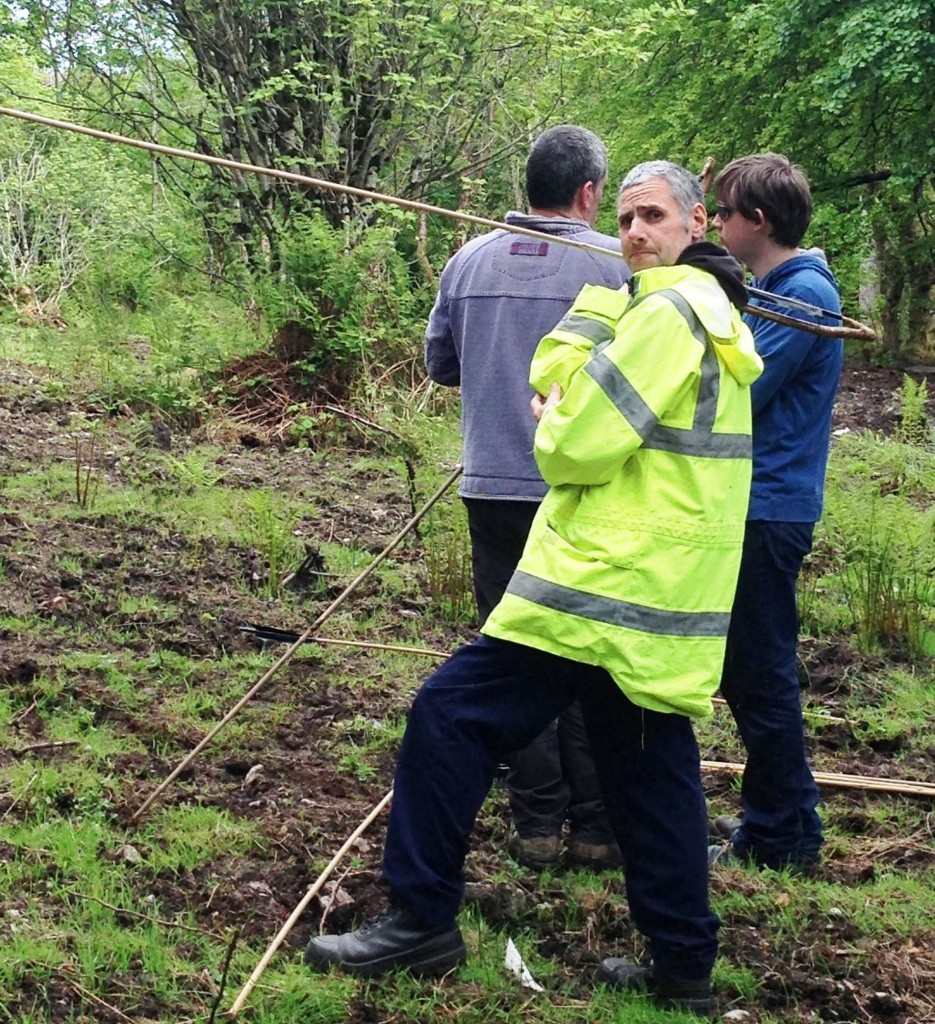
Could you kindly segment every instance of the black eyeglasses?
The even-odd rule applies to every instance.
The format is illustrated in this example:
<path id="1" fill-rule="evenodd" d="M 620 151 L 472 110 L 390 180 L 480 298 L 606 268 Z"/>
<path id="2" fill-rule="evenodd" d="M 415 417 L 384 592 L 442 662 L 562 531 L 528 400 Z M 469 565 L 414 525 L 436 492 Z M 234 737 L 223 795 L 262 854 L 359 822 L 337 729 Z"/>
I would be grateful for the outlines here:
<path id="1" fill-rule="evenodd" d="M 734 208 L 722 205 L 715 205 L 715 214 L 723 220 L 727 219 L 734 213 Z"/>

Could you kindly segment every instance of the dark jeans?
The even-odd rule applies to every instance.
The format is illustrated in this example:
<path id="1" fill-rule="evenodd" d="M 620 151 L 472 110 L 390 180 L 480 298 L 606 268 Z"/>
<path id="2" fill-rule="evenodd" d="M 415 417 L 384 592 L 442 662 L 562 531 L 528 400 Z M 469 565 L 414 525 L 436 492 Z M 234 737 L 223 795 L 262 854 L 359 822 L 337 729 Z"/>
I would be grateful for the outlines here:
<path id="1" fill-rule="evenodd" d="M 601 844 L 613 839 L 579 705 L 572 704 L 527 746 L 507 758 L 510 768 L 507 784 L 511 812 L 517 833 L 524 836 L 560 835 L 567 818 L 572 835 L 577 841 Z M 502 597 L 521 555 L 539 502 L 478 499 L 465 498 L 464 502 L 467 512 L 471 538 L 474 587 L 481 624 L 485 620 Z"/>
<path id="2" fill-rule="evenodd" d="M 796 659 L 798 632 L 796 583 L 802 560 L 812 546 L 813 523 L 749 521 L 746 528 L 740 574 L 730 623 L 721 690 L 731 709 L 748 752 L 742 784 L 743 825 L 732 837 L 735 852 L 772 867 L 817 861 L 822 841 L 822 822 L 816 810 L 820 796 L 807 761 Z"/>
<path id="3" fill-rule="evenodd" d="M 430 926 L 442 926 L 453 921 L 465 889 L 462 869 L 476 815 L 490 787 L 496 765 L 503 756 L 527 743 L 575 699 L 580 702 L 603 790 L 615 795 L 608 808 L 614 834 L 627 863 L 626 892 L 634 924 L 646 937 L 659 974 L 690 979 L 707 978 L 716 955 L 718 920 L 708 904 L 707 826 L 698 750 L 689 718 L 652 712 L 633 705 L 605 671 L 516 644 L 483 637 L 456 652 L 423 686 L 414 700 L 397 762 L 394 792 L 382 869 L 395 898 Z"/>

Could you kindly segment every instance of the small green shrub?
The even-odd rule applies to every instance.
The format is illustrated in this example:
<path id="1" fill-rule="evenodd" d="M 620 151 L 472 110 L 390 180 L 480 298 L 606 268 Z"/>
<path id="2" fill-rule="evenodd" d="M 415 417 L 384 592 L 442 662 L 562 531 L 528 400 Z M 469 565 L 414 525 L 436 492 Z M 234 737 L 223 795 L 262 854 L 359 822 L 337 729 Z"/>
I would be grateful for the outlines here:
<path id="1" fill-rule="evenodd" d="M 896 438 L 904 443 L 923 447 L 931 443 L 935 435 L 927 417 L 927 406 L 929 398 L 926 380 L 917 382 L 907 375 L 904 375 L 900 399 L 901 421 L 896 433 Z"/>
<path id="2" fill-rule="evenodd" d="M 453 506 L 443 506 L 430 517 L 425 539 L 425 563 L 429 596 L 433 607 L 441 620 L 455 625 L 476 622 L 477 614 L 473 585 L 471 546 L 466 514 L 459 501 Z"/>
<path id="3" fill-rule="evenodd" d="M 363 231 L 352 223 L 340 229 L 332 228 L 322 215 L 294 217 L 283 233 L 278 276 L 264 275 L 259 284 L 259 300 L 281 354 L 301 369 L 310 383 L 324 378 L 330 386 L 345 389 L 360 370 L 372 363 L 384 364 L 403 354 L 424 325 L 416 322 L 407 268 L 394 246 L 395 230 L 387 225 L 370 225 Z"/>
<path id="4" fill-rule="evenodd" d="M 266 566 L 267 572 L 262 587 L 264 595 L 271 598 L 280 594 L 287 567 L 301 559 L 301 546 L 292 533 L 292 521 L 282 509 L 275 494 L 264 490 L 258 490 L 250 495 L 247 500 L 251 543 Z"/>
<path id="5" fill-rule="evenodd" d="M 916 654 L 927 652 L 935 602 L 935 505 L 931 501 L 935 461 L 930 453 L 893 439 L 864 435 L 846 439 L 835 450 L 830 467 L 825 516 L 815 543 L 825 563 L 823 577 L 808 584 L 813 590 L 838 593 L 849 611 L 851 623 L 863 649 L 897 641 Z M 805 607 L 814 612 L 816 593 L 806 591 Z"/>

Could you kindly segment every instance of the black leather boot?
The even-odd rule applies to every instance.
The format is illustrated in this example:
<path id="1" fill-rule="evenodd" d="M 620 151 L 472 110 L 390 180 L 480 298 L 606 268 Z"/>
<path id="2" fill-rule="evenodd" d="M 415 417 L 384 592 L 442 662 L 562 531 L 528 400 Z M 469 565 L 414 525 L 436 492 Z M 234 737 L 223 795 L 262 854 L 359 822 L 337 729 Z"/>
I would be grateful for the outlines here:
<path id="1" fill-rule="evenodd" d="M 446 973 L 465 960 L 466 952 L 460 931 L 456 923 L 428 929 L 404 908 L 390 906 L 373 918 L 363 922 L 358 929 L 344 934 L 313 937 L 306 947 L 305 960 L 313 969 L 322 970 L 334 965 L 348 973 L 359 976 L 374 977 L 400 970 L 408 970 L 414 975 L 436 977 Z"/>
<path id="2" fill-rule="evenodd" d="M 710 977 L 705 979 L 682 979 L 657 975 L 652 965 L 644 967 L 621 958 L 608 958 L 601 961 L 598 975 L 600 980 L 612 986 L 626 990 L 647 992 L 657 1004 L 663 1007 L 687 1011 L 703 1017 L 712 1018 L 714 1011 L 714 1002 L 711 989 Z"/>

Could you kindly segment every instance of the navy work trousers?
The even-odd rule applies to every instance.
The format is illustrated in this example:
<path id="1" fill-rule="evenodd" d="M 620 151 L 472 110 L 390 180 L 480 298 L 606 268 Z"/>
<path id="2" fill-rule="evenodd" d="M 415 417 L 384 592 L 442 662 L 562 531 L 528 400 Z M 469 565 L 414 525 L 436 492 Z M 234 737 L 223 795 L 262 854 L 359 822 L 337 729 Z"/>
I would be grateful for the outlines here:
<path id="1" fill-rule="evenodd" d="M 453 921 L 464 892 L 463 865 L 477 813 L 489 790 L 497 762 L 530 741 L 574 699 L 580 701 L 603 791 L 614 795 L 607 807 L 613 830 L 626 862 L 626 891 L 634 923 L 647 939 L 660 974 L 687 979 L 707 978 L 716 955 L 718 920 L 708 904 L 707 825 L 697 745 L 688 717 L 646 711 L 630 702 L 605 670 L 493 638 L 483 637 L 458 651 L 422 687 L 414 700 L 399 755 L 382 870 L 395 898 L 429 926 Z"/>
<path id="2" fill-rule="evenodd" d="M 796 583 L 803 559 L 812 546 L 813 523 L 750 521 L 746 527 L 739 579 L 729 629 L 721 690 L 733 713 L 748 753 L 742 781 L 742 825 L 732 838 L 734 851 L 773 868 L 817 862 L 822 841 L 822 823 L 816 809 L 820 797 L 807 760 L 796 658 L 798 631 Z"/>
<path id="3" fill-rule="evenodd" d="M 523 837 L 561 835 L 566 819 L 570 824 L 571 838 L 582 843 L 605 844 L 613 839 L 579 704 L 573 702 L 527 746 L 511 755 L 507 787 L 511 813 L 516 831 Z M 474 588 L 481 625 L 501 599 L 520 558 L 539 502 L 464 498 L 471 538 Z"/>

